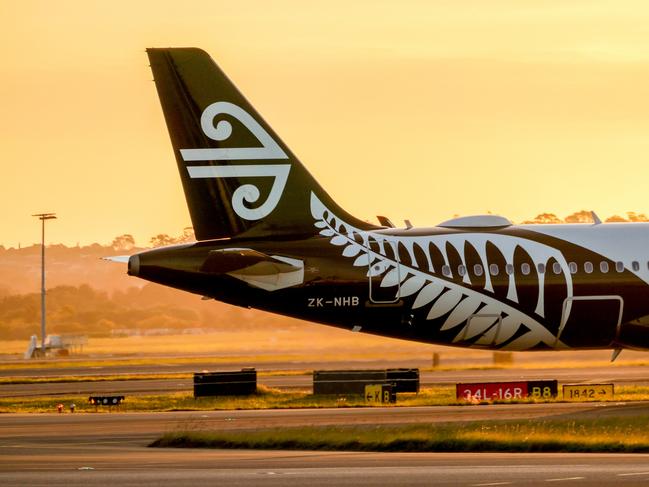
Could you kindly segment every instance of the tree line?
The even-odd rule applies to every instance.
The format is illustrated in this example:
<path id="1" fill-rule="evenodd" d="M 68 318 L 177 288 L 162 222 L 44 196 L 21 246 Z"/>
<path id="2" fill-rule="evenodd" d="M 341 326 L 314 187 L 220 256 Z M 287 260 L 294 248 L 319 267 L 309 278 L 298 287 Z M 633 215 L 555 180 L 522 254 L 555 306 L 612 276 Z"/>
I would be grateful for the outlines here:
<path id="1" fill-rule="evenodd" d="M 590 223 L 594 222 L 593 214 L 591 211 L 581 210 L 569 215 L 562 219 L 553 213 L 542 213 L 538 215 L 533 219 L 522 222 L 524 224 L 550 224 L 573 223 Z M 614 215 L 609 217 L 604 220 L 606 222 L 648 222 L 649 218 L 645 213 L 627 212 L 626 214 L 626 218 L 619 215 Z"/>
<path id="2" fill-rule="evenodd" d="M 83 284 L 79 286 L 58 286 L 47 290 L 47 334 L 80 334 L 97 337 L 121 335 L 137 331 L 157 330 L 166 333 L 180 333 L 189 329 L 211 329 L 215 330 L 254 329 L 270 326 L 285 328 L 295 326 L 297 322 L 288 318 L 261 312 L 253 312 L 214 301 L 202 301 L 198 296 L 154 284 L 147 284 L 141 288 L 131 287 L 123 291 L 108 293 Z M 27 339 L 32 335 L 40 335 L 40 293 L 9 295 L 0 295 L 0 340 Z"/>

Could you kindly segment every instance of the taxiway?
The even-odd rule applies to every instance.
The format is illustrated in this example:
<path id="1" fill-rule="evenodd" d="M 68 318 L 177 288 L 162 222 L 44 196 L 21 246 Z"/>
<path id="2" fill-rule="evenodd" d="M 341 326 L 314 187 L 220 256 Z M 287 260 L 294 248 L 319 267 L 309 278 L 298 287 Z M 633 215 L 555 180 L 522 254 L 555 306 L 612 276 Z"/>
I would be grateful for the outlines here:
<path id="1" fill-rule="evenodd" d="M 612 454 L 396 453 L 155 449 L 146 446 L 164 432 L 190 428 L 213 429 L 257 429 L 281 425 L 286 426 L 340 424 L 377 424 L 517 418 L 538 419 L 550 417 L 582 417 L 590 415 L 649 415 L 649 405 L 645 403 L 609 404 L 538 404 L 404 408 L 380 408 L 150 413 L 78 414 L 0 414 L 0 484 L 7 485 L 88 486 L 114 484 L 124 485 L 191 486 L 201 483 L 222 482 L 232 486 L 266 485 L 270 486 L 393 485 L 461 485 L 479 487 L 502 485 L 646 485 L 649 481 L 649 457 L 645 455 Z"/>

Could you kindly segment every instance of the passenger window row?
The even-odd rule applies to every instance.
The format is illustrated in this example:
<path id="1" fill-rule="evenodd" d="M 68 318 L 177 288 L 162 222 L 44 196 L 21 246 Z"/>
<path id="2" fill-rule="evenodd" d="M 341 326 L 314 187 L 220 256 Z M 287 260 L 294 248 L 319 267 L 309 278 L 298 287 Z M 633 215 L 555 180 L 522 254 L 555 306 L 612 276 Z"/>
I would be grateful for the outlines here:
<path id="1" fill-rule="evenodd" d="M 499 264 L 490 264 L 488 268 L 489 275 L 498 276 L 501 270 Z M 582 266 L 584 272 L 590 274 L 594 272 L 595 268 L 594 264 L 589 261 L 585 261 Z M 529 275 L 532 269 L 529 263 L 521 263 L 519 272 L 523 275 Z M 599 272 L 605 274 L 609 272 L 610 268 L 609 263 L 602 260 L 599 264 Z M 479 277 L 483 275 L 485 271 L 480 263 L 473 266 L 473 274 Z M 554 262 L 551 267 L 552 273 L 556 275 L 560 274 L 564 271 L 558 262 Z M 568 262 L 568 268 L 570 273 L 575 275 L 578 271 L 578 264 L 574 262 Z M 457 269 L 457 273 L 460 277 L 464 277 L 467 273 L 467 267 L 464 265 L 459 265 Z M 442 274 L 447 277 L 452 277 L 451 267 L 445 264 L 442 268 Z M 515 267 L 511 264 L 506 264 L 504 270 L 505 274 L 510 275 L 515 273 Z M 625 267 L 623 262 L 617 261 L 614 268 L 617 273 L 624 272 Z M 536 266 L 536 270 L 540 274 L 546 273 L 546 265 L 541 263 Z M 641 265 L 637 260 L 630 263 L 633 271 L 639 271 Z"/>

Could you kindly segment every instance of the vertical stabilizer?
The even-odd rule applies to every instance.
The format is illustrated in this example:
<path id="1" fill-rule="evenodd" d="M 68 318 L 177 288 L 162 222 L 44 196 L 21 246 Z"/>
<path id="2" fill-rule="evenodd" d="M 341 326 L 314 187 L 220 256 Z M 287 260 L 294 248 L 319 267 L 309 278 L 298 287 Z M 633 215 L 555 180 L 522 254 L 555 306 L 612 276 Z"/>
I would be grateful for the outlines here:
<path id="1" fill-rule="evenodd" d="M 338 207 L 208 55 L 204 51 L 194 48 L 151 48 L 147 51 L 173 147 L 197 240 L 205 240 L 243 235 L 254 237 L 317 234 L 309 208 L 312 193 L 338 216 L 359 228 L 376 228 L 353 217 Z"/>

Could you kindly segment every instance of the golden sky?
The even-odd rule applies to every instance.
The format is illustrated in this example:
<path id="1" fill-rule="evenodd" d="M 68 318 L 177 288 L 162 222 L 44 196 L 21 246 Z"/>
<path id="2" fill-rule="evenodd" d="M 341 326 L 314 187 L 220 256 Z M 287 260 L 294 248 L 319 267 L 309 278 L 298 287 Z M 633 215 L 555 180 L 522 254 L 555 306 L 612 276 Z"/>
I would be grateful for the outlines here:
<path id="1" fill-rule="evenodd" d="M 40 240 L 39 226 L 31 213 L 56 211 L 61 219 L 48 224 L 48 242 L 69 244 L 108 243 L 118 234 L 131 233 L 141 245 L 155 233 L 179 234 L 190 222 L 144 48 L 194 45 L 208 51 L 327 190 L 346 210 L 366 220 L 383 213 L 397 222 L 407 218 L 417 225 L 434 225 L 451 216 L 493 212 L 521 222 L 545 211 L 564 216 L 580 209 L 595 209 L 602 218 L 629 210 L 649 213 L 649 6 L 645 1 L 604 0 L 346 1 L 308 2 L 300 1 L 17 1 L 0 0 L 0 222 L 0 245 L 27 245 Z"/>

